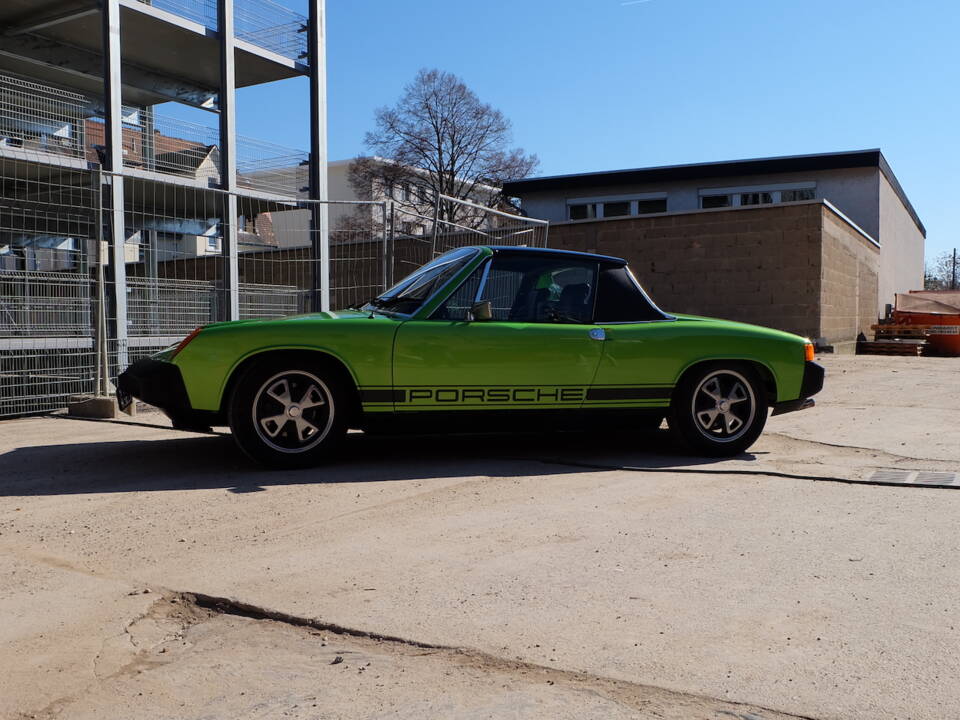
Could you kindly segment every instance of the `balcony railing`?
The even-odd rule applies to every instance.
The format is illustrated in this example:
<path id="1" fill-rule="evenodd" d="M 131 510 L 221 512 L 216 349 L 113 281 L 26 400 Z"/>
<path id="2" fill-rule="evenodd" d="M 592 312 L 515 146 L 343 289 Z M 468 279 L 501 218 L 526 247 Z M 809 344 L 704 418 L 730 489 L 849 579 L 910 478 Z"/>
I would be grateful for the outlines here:
<path id="1" fill-rule="evenodd" d="M 235 34 L 237 38 L 273 52 L 284 57 L 306 63 L 307 40 L 306 36 L 307 18 L 271 0 L 235 0 L 234 11 Z M 214 30 L 218 29 L 216 0 L 140 0 L 140 2 L 194 21 Z"/>
<path id="2" fill-rule="evenodd" d="M 84 96 L 14 77 L 0 75 L 0 148 L 48 153 L 82 159 L 84 153 L 83 123 L 89 103 Z"/>
<path id="3" fill-rule="evenodd" d="M 55 161 L 58 156 L 101 164 L 105 141 L 104 118 L 93 112 L 91 103 L 83 96 L 17 78 L 0 75 L 0 151 L 10 149 L 46 157 Z M 220 140 L 217 128 L 166 116 L 150 109 L 124 108 L 122 146 L 125 167 L 140 171 L 155 172 L 187 179 L 208 187 L 221 186 Z M 238 187 L 289 197 L 297 195 L 307 182 L 306 166 L 307 153 L 260 140 L 239 136 L 236 140 Z"/>

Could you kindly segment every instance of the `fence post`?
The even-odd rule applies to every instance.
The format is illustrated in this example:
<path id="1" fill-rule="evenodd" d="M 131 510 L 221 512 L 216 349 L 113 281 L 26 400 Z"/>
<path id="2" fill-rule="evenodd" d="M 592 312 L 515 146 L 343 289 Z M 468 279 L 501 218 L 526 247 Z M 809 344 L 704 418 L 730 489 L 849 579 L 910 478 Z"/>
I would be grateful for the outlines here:
<path id="1" fill-rule="evenodd" d="M 437 245 L 439 226 L 440 205 L 442 196 L 438 191 L 436 198 L 436 201 L 434 209 L 430 260 L 432 261 L 437 255 Z"/>
<path id="2" fill-rule="evenodd" d="M 389 203 L 390 208 L 389 231 L 388 239 L 389 253 L 391 259 L 388 289 L 395 283 L 395 236 L 396 214 L 395 204 L 391 201 Z"/>
<path id="3" fill-rule="evenodd" d="M 109 371 L 106 336 L 107 319 L 106 314 L 106 294 L 104 273 L 106 266 L 106 258 L 103 251 L 105 242 L 104 236 L 103 199 L 103 175 L 101 170 L 97 169 L 93 175 L 96 206 L 95 219 L 96 224 L 94 257 L 96 273 L 95 357 L 96 395 L 103 397 L 109 394 L 107 383 Z"/>
<path id="4" fill-rule="evenodd" d="M 388 225 L 389 220 L 388 215 L 388 206 L 392 212 L 392 203 L 385 201 L 381 203 L 381 215 L 383 222 L 383 231 L 382 235 L 383 247 L 383 289 L 384 291 L 393 286 L 394 248 L 393 250 L 392 234 Z"/>

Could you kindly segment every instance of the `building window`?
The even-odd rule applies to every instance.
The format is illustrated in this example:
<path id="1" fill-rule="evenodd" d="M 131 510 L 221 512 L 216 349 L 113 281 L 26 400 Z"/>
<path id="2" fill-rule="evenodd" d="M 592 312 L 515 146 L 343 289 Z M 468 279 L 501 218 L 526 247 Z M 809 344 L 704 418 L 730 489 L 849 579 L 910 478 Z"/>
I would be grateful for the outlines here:
<path id="1" fill-rule="evenodd" d="M 811 182 L 784 184 L 774 184 L 763 186 L 719 188 L 700 189 L 700 205 L 702 209 L 755 206 L 785 202 L 807 201 L 815 199 L 816 191 L 816 184 Z"/>
<path id="2" fill-rule="evenodd" d="M 802 188 L 804 189 L 788 190 L 781 191 L 781 202 L 788 202 L 809 201 L 815 199 L 815 188 Z"/>
<path id="3" fill-rule="evenodd" d="M 637 214 L 639 215 L 659 213 L 663 213 L 667 212 L 667 202 L 666 198 L 659 198 L 661 199 L 641 200 L 637 200 Z"/>
<path id="4" fill-rule="evenodd" d="M 731 197 L 728 195 L 708 195 L 701 198 L 701 209 L 707 209 L 729 207 L 731 204 Z"/>
<path id="5" fill-rule="evenodd" d="M 568 199 L 567 203 L 569 220 L 579 220 L 599 218 L 614 218 L 667 212 L 667 198 L 665 193 L 645 193 L 633 196 L 623 195 L 605 197 Z"/>
<path id="6" fill-rule="evenodd" d="M 597 217 L 597 203 L 587 203 L 585 204 L 569 205 L 569 220 L 575 220 L 592 219 Z"/>
<path id="7" fill-rule="evenodd" d="M 627 216 L 631 214 L 629 201 L 621 201 L 619 202 L 611 202 L 603 203 L 603 216 L 606 218 L 610 217 Z"/>
<path id="8" fill-rule="evenodd" d="M 749 192 L 749 193 L 740 193 L 740 205 L 745 206 L 769 204 L 773 203 L 773 195 L 769 192 Z"/>

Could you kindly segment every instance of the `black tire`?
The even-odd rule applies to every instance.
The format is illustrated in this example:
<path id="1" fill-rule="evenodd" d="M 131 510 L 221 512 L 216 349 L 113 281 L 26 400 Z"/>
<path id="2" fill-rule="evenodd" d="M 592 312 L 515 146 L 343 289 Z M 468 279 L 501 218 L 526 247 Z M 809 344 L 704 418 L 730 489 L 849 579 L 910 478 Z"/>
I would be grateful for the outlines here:
<path id="1" fill-rule="evenodd" d="M 675 391 L 671 404 L 668 421 L 671 432 L 680 443 L 697 454 L 715 457 L 726 457 L 738 455 L 748 449 L 760 435 L 765 425 L 768 413 L 768 404 L 766 388 L 755 370 L 747 364 L 718 362 L 698 366 L 685 375 Z"/>
<path id="2" fill-rule="evenodd" d="M 228 414 L 233 437 L 239 448 L 254 460 L 268 466 L 281 469 L 310 467 L 322 462 L 336 450 L 346 435 L 349 397 L 340 374 L 331 371 L 322 364 L 292 357 L 262 360 L 246 370 L 235 386 L 230 399 Z"/>

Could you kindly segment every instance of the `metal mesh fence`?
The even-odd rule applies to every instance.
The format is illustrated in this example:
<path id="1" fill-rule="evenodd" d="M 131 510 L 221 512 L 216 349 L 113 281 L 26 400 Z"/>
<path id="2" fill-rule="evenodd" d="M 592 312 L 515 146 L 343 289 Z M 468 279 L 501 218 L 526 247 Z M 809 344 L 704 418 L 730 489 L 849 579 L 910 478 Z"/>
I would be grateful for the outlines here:
<path id="1" fill-rule="evenodd" d="M 20 157 L 29 162 L 42 160 L 60 167 L 70 163 L 80 171 L 102 162 L 105 142 L 105 124 L 96 99 L 36 83 L 19 77 L 0 74 L 0 148 L 6 158 Z M 220 139 L 217 127 L 168 116 L 149 107 L 125 107 L 123 111 L 122 143 L 124 167 L 136 176 L 149 177 L 157 174 L 176 177 L 177 181 L 199 187 L 218 188 L 221 183 Z M 307 184 L 308 153 L 239 135 L 235 144 L 238 187 L 268 195 L 297 196 Z"/>
<path id="2" fill-rule="evenodd" d="M 547 247 L 549 222 L 490 208 L 464 200 L 440 195 L 430 216 L 405 204 L 394 207 L 391 221 L 394 239 L 392 247 L 394 274 L 398 280 L 438 255 L 452 249 L 472 245 L 518 245 L 534 247 Z"/>
<path id="3" fill-rule="evenodd" d="M 15 155 L 17 151 L 46 152 L 78 159 L 84 157 L 85 139 L 82 132 L 83 120 L 87 113 L 88 101 L 84 96 L 11 76 L 0 75 L 0 146 L 9 157 Z"/>
<path id="4" fill-rule="evenodd" d="M 127 364 L 178 342 L 195 327 L 230 318 L 267 318 L 321 310 L 326 293 L 332 310 L 364 302 L 440 252 L 469 244 L 546 244 L 546 224 L 446 198 L 474 219 L 412 216 L 386 202 L 319 202 L 300 199 L 295 193 L 263 195 L 243 188 L 232 193 L 167 177 L 107 173 L 67 155 L 0 147 L 0 418 L 64 408 L 71 396 L 104 393 Z M 115 214 L 110 207 L 113 183 L 123 183 L 123 212 Z M 113 242 L 110 223 L 122 217 L 123 235 Z M 326 257 L 321 254 L 324 226 L 329 227 Z M 330 283 L 325 294 L 322 280 L 327 271 Z M 402 223 L 417 221 L 416 233 Z"/>
<path id="5" fill-rule="evenodd" d="M 235 0 L 235 31 L 236 37 L 258 47 L 264 48 L 287 58 L 307 63 L 305 30 L 307 18 L 292 10 L 269 0 Z M 217 31 L 217 0 L 138 0 L 142 3 L 180 16 Z"/>
<path id="6" fill-rule="evenodd" d="M 41 141 L 31 148 L 28 144 L 11 148 L 0 145 L 0 416 L 35 413 L 62 407 L 70 396 L 94 390 L 94 336 L 95 297 L 90 272 L 90 256 L 94 249 L 93 197 L 89 172 L 80 171 L 70 155 L 51 154 Z M 49 164 L 62 161 L 62 166 Z"/>

